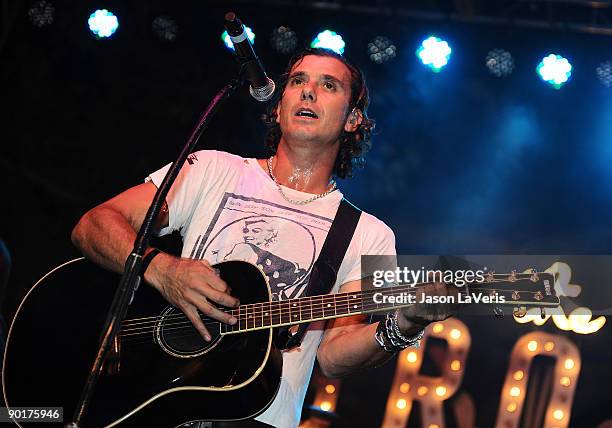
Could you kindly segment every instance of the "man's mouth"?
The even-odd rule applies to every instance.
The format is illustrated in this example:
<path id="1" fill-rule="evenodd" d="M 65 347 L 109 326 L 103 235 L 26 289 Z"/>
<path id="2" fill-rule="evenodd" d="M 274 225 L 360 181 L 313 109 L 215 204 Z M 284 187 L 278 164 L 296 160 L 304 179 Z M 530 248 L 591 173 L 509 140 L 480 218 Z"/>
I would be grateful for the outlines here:
<path id="1" fill-rule="evenodd" d="M 295 114 L 295 116 L 299 117 L 303 117 L 315 119 L 319 119 L 316 113 L 312 110 L 307 108 L 300 108 Z"/>

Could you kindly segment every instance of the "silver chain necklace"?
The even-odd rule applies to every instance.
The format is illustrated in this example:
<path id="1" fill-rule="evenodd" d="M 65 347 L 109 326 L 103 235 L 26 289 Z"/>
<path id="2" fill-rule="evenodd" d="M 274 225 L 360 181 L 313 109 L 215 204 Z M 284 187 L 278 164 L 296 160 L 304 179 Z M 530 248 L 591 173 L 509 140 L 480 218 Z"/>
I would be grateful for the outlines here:
<path id="1" fill-rule="evenodd" d="M 286 201 L 295 205 L 304 205 L 326 196 L 335 190 L 336 190 L 337 186 L 335 180 L 331 179 L 331 186 L 329 189 L 322 193 L 315 195 L 312 197 L 305 200 L 295 200 L 290 198 L 285 194 L 275 176 L 272 169 L 272 160 L 274 156 L 271 156 L 267 161 L 267 165 L 269 174 L 272 179 L 276 185 L 278 190 L 281 195 Z"/>

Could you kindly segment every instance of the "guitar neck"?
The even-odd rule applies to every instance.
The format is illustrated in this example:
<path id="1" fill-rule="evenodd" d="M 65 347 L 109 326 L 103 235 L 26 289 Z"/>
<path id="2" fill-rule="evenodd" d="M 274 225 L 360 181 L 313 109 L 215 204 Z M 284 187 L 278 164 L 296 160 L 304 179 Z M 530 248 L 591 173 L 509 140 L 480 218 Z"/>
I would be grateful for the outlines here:
<path id="1" fill-rule="evenodd" d="M 243 305 L 230 312 L 239 320 L 235 325 L 222 324 L 221 334 L 238 333 L 274 327 L 278 327 L 315 321 L 332 319 L 354 315 L 384 312 L 407 307 L 420 302 L 416 301 L 416 286 L 401 285 L 393 287 L 377 288 L 369 290 L 303 297 L 292 299 Z M 506 289 L 504 285 L 516 283 L 521 278 L 508 281 L 498 281 L 467 286 L 460 288 L 459 294 L 465 297 L 458 302 L 463 304 L 481 303 L 508 304 L 526 306 L 557 306 L 559 302 L 557 296 L 545 295 L 537 288 L 529 290 Z M 474 301 L 475 296 L 480 296 L 480 300 Z M 417 286 L 428 285 L 424 283 Z"/>

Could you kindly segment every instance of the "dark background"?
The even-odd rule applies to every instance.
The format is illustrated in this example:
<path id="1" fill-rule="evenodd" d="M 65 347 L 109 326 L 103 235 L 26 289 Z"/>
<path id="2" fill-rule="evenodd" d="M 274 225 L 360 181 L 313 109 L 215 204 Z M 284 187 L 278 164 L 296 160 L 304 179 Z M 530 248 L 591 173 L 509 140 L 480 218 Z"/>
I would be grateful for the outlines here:
<path id="1" fill-rule="evenodd" d="M 125 2 L 55 2 L 55 23 L 39 30 L 28 22 L 26 4 L 6 2 L 0 60 L 1 115 L 0 120 L 0 172 L 3 194 L 0 235 L 12 253 L 13 267 L 4 305 L 9 317 L 26 290 L 52 267 L 78 254 L 69 241 L 71 229 L 85 211 L 128 187 L 140 183 L 146 175 L 174 158 L 206 103 L 238 68 L 220 40 L 224 12 L 233 9 L 256 33 L 255 45 L 273 78 L 281 72 L 289 57 L 273 52 L 268 41 L 270 32 L 281 24 L 296 30 L 302 47 L 326 27 L 341 33 L 347 43 L 345 54 L 365 70 L 372 96 L 370 114 L 378 123 L 366 169 L 338 184 L 355 204 L 386 221 L 396 233 L 398 253 L 503 254 L 611 254 L 612 232 L 609 223 L 612 201 L 612 89 L 599 84 L 594 68 L 601 62 L 612 59 L 612 36 L 502 25 L 465 23 L 450 19 L 428 20 L 394 14 L 359 13 L 340 8 L 325 10 L 284 2 L 269 2 L 265 8 L 250 2 Z M 471 328 L 473 341 L 463 386 L 475 399 L 478 426 L 493 425 L 510 350 L 519 336 L 535 328 L 481 317 L 463 319 Z M 563 333 L 547 325 L 541 329 L 568 335 L 582 350 L 583 369 L 574 401 L 572 426 L 592 426 L 611 416 L 609 387 L 612 382 L 610 333 L 608 325 L 590 337 Z M 246 156 L 267 156 L 262 142 L 265 129 L 258 116 L 264 111 L 244 90 L 223 106 L 202 139 L 199 148 L 214 148 Z M 375 426 L 380 423 L 394 367 L 390 363 L 381 369 L 360 373 L 345 381 L 338 408 L 341 418 L 338 426 Z M 454 51 L 448 67 L 434 75 L 417 61 L 414 51 L 422 39 L 432 33 L 448 40 Z M 551 52 L 562 54 L 575 66 L 571 81 L 559 91 L 540 81 L 534 69 L 542 57 Z M 118 14 L 121 27 L 110 40 L 97 40 L 90 35 L 85 19 L 99 6 Z M 484 66 L 485 53 L 497 47 L 512 51 L 516 66 L 512 76 L 496 79 Z M 368 61 L 367 42 L 378 34 L 394 39 L 399 55 L 392 63 L 381 66 Z M 162 42 L 151 32 L 151 19 L 162 14 L 172 16 L 180 26 L 176 42 Z M 582 291 L 587 303 L 609 298 L 607 282 Z M 432 10 L 445 12 L 446 2 L 420 2 L 432 5 Z"/>

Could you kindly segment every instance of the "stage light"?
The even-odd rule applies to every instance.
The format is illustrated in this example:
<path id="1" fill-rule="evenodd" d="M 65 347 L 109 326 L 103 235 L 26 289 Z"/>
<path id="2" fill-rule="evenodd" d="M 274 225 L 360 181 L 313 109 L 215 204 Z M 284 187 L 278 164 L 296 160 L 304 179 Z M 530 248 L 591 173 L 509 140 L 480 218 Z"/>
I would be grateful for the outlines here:
<path id="1" fill-rule="evenodd" d="M 312 48 L 323 48 L 331 50 L 341 55 L 344 53 L 345 43 L 341 36 L 335 32 L 330 30 L 326 30 L 319 33 L 312 42 L 311 45 Z"/>
<path id="2" fill-rule="evenodd" d="M 536 351 L 538 346 L 538 345 L 537 341 L 529 341 L 527 345 L 528 350 L 532 352 Z"/>
<path id="3" fill-rule="evenodd" d="M 521 370 L 516 370 L 518 371 L 514 372 L 513 377 L 516 381 L 518 381 L 522 380 L 524 376 L 524 372 Z"/>
<path id="4" fill-rule="evenodd" d="M 452 371 L 456 371 L 460 370 L 461 366 L 461 362 L 458 360 L 453 360 L 450 366 Z"/>
<path id="5" fill-rule="evenodd" d="M 436 390 L 436 394 L 441 397 L 445 395 L 447 390 L 446 387 L 442 386 L 437 386 L 435 392 Z"/>
<path id="6" fill-rule="evenodd" d="M 417 352 L 412 351 L 408 353 L 406 358 L 408 362 L 413 363 L 417 361 L 418 357 L 416 353 Z"/>
<path id="7" fill-rule="evenodd" d="M 568 376 L 564 376 L 560 378 L 560 384 L 565 387 L 569 387 L 571 383 L 571 381 L 569 377 Z"/>
<path id="8" fill-rule="evenodd" d="M 510 390 L 510 394 L 512 397 L 516 397 L 520 396 L 521 392 L 520 388 L 516 387 L 512 387 Z"/>
<path id="9" fill-rule="evenodd" d="M 425 386 L 421 386 L 417 389 L 417 393 L 419 396 L 423 396 L 427 394 L 428 392 L 428 388 Z"/>
<path id="10" fill-rule="evenodd" d="M 551 54 L 542 59 L 542 60 L 537 67 L 537 71 L 541 78 L 557 89 L 559 89 L 562 85 L 568 81 L 571 75 L 572 66 L 567 59 L 559 55 Z"/>
<path id="11" fill-rule="evenodd" d="M 511 403 L 509 403 L 506 409 L 507 411 L 511 413 L 515 412 L 517 408 L 517 404 L 513 402 Z"/>
<path id="12" fill-rule="evenodd" d="M 553 417 L 557 420 L 562 420 L 564 416 L 564 412 L 562 410 L 558 409 L 553 412 Z"/>
<path id="13" fill-rule="evenodd" d="M 49 2 L 43 0 L 37 2 L 32 5 L 28 11 L 28 15 L 31 22 L 34 26 L 41 28 L 49 25 L 53 23 L 54 19 L 55 7 Z"/>
<path id="14" fill-rule="evenodd" d="M 574 368 L 575 364 L 575 362 L 570 358 L 569 358 L 565 360 L 564 365 L 565 369 L 570 370 Z"/>
<path id="15" fill-rule="evenodd" d="M 417 50 L 416 54 L 422 62 L 425 65 L 431 68 L 435 72 L 439 72 L 449 61 L 452 50 L 447 42 L 437 37 L 431 36 L 423 41 Z"/>
<path id="16" fill-rule="evenodd" d="M 399 409 L 405 409 L 407 405 L 407 401 L 404 399 L 398 399 L 396 403 L 396 407 Z"/>
<path id="17" fill-rule="evenodd" d="M 459 339 L 461 336 L 461 331 L 457 329 L 452 329 L 450 333 L 450 337 L 455 340 Z"/>
<path id="18" fill-rule="evenodd" d="M 327 401 L 325 401 L 321 403 L 320 407 L 322 410 L 327 412 L 328 411 L 332 408 L 332 406 L 331 402 Z"/>
<path id="19" fill-rule="evenodd" d="M 599 65 L 596 69 L 597 76 L 601 83 L 606 87 L 612 87 L 612 61 L 605 61 Z"/>
<path id="20" fill-rule="evenodd" d="M 334 385 L 330 384 L 328 384 L 327 386 L 326 384 L 325 390 L 328 394 L 332 394 L 334 393 L 336 389 Z"/>
<path id="21" fill-rule="evenodd" d="M 514 68 L 514 60 L 510 52 L 506 51 L 502 49 L 494 49 L 489 51 L 485 59 L 485 63 L 490 72 L 494 75 L 498 77 L 504 77 L 509 75 L 513 72 Z"/>
<path id="22" fill-rule="evenodd" d="M 275 51 L 282 54 L 290 54 L 296 49 L 298 41 L 296 33 L 288 27 L 282 26 L 277 28 L 272 32 L 270 40 L 272 46 Z"/>
<path id="23" fill-rule="evenodd" d="M 105 9 L 97 10 L 89 16 L 88 22 L 89 28 L 94 35 L 98 38 L 107 38 L 113 35 L 117 29 L 119 25 L 117 17 L 111 12 Z"/>
<path id="24" fill-rule="evenodd" d="M 436 333 L 441 333 L 444 329 L 444 325 L 441 323 L 435 323 L 433 327 L 433 332 Z"/>
<path id="25" fill-rule="evenodd" d="M 229 50 L 234 51 L 234 46 L 229 35 L 226 30 L 221 34 L 221 38 L 225 45 Z M 250 27 L 249 27 L 245 25 L 245 29 L 248 38 L 252 45 L 253 43 L 254 45 L 255 34 Z"/>
<path id="26" fill-rule="evenodd" d="M 400 386 L 400 392 L 401 392 L 405 394 L 409 392 L 410 388 L 410 384 L 408 383 L 402 383 Z"/>
<path id="27" fill-rule="evenodd" d="M 158 38 L 164 41 L 173 41 L 177 38 L 178 26 L 174 20 L 167 16 L 158 16 L 153 20 L 152 25 L 152 29 Z"/>
<path id="28" fill-rule="evenodd" d="M 382 64 L 390 61 L 396 57 L 396 52 L 397 48 L 389 38 L 382 36 L 377 36 L 368 43 L 368 53 L 370 58 L 374 63 L 378 64 Z"/>
<path id="29" fill-rule="evenodd" d="M 549 352 L 553 351 L 555 346 L 554 343 L 549 341 L 544 344 L 544 350 L 548 352 Z"/>

